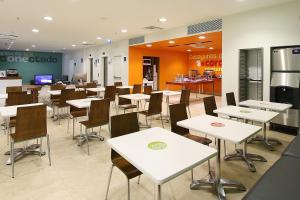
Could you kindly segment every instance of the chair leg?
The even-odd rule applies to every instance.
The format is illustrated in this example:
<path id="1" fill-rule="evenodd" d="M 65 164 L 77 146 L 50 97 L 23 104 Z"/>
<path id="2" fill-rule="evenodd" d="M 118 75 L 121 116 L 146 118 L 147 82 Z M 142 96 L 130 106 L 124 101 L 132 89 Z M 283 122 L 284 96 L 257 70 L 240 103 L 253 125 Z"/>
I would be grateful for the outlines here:
<path id="1" fill-rule="evenodd" d="M 131 180 L 127 179 L 127 183 L 128 195 L 128 200 L 130 200 L 130 181 Z"/>
<path id="2" fill-rule="evenodd" d="M 146 114 L 145 117 L 146 124 L 147 128 L 149 125 L 148 124 L 148 120 Z"/>
<path id="3" fill-rule="evenodd" d="M 194 180 L 194 176 L 193 169 L 191 169 L 191 174 L 192 182 Z"/>
<path id="4" fill-rule="evenodd" d="M 164 128 L 163 119 L 161 112 L 160 115 L 162 126 L 162 128 Z"/>
<path id="5" fill-rule="evenodd" d="M 110 123 L 108 123 L 108 127 L 110 136 L 111 138 L 111 130 Z"/>
<path id="6" fill-rule="evenodd" d="M 191 117 L 190 107 L 188 105 L 187 107 L 189 115 L 190 119 Z"/>
<path id="7" fill-rule="evenodd" d="M 73 139 L 75 139 L 75 132 L 74 134 L 75 130 L 75 118 L 73 116 Z"/>
<path id="8" fill-rule="evenodd" d="M 86 127 L 86 131 L 85 135 L 87 142 L 88 155 L 90 155 L 89 141 L 87 140 L 89 140 L 88 137 L 88 132 Z"/>
<path id="9" fill-rule="evenodd" d="M 40 138 L 40 158 L 42 155 L 42 138 Z"/>
<path id="10" fill-rule="evenodd" d="M 70 119 L 70 115 L 68 118 L 67 131 L 68 134 L 69 132 L 69 127 Z"/>
<path id="11" fill-rule="evenodd" d="M 141 183 L 140 182 L 141 174 L 139 177 L 138 175 L 138 180 L 137 184 Z"/>
<path id="12" fill-rule="evenodd" d="M 227 155 L 226 152 L 226 143 L 224 139 L 224 155 L 226 156 Z"/>
<path id="13" fill-rule="evenodd" d="M 114 165 L 112 164 L 110 171 L 109 178 L 108 179 L 108 183 L 106 193 L 105 200 L 107 200 L 108 195 L 109 191 L 110 184 L 113 170 Z"/>
<path id="14" fill-rule="evenodd" d="M 14 178 L 14 143 L 15 142 L 11 141 L 11 149 L 10 156 L 12 168 L 12 178 Z"/>
<path id="15" fill-rule="evenodd" d="M 47 135 L 47 142 L 48 154 L 49 164 L 51 167 L 51 158 L 50 151 L 51 153 L 50 148 L 50 142 L 49 135 Z"/>

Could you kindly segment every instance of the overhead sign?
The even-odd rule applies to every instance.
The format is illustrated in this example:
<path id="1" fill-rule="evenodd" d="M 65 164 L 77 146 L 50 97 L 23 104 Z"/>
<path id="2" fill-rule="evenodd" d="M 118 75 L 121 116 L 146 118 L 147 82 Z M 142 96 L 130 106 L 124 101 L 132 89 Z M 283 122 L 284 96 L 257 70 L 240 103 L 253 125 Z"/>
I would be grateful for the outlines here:
<path id="1" fill-rule="evenodd" d="M 5 51 L 0 51 L 0 62 L 17 63 L 56 63 L 58 62 L 58 58 L 54 56 L 41 56 L 38 54 L 34 55 L 36 54 L 33 52 L 23 52 Z"/>
<path id="2" fill-rule="evenodd" d="M 222 54 L 220 53 L 216 54 L 212 54 L 198 55 L 190 55 L 189 58 L 190 60 L 194 60 L 196 64 L 196 66 L 201 67 L 201 66 L 210 67 L 221 67 L 222 65 Z"/>

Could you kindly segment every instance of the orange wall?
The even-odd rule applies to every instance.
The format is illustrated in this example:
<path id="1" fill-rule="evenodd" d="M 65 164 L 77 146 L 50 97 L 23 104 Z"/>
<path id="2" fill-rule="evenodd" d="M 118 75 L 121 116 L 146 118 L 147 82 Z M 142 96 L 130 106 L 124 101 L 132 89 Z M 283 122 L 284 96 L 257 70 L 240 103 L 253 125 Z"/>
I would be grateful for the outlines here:
<path id="1" fill-rule="evenodd" d="M 220 50 L 214 50 L 216 51 L 203 52 L 199 53 L 201 52 L 190 53 L 189 56 L 189 69 L 194 69 L 198 70 L 201 75 L 202 75 L 205 69 L 212 69 L 214 70 L 216 75 L 221 75 L 222 73 L 222 51 Z M 200 64 L 201 62 L 201 66 L 197 66 Z"/>
<path id="2" fill-rule="evenodd" d="M 159 69 L 159 89 L 161 90 L 166 88 L 165 82 L 170 81 L 175 80 L 177 74 L 188 74 L 189 62 L 187 53 L 176 52 L 172 51 L 159 50 L 155 50 L 136 47 L 129 47 L 129 85 L 137 84 L 142 83 L 143 69 L 143 56 L 151 56 L 160 58 Z M 176 90 L 181 88 L 177 86 L 169 86 L 169 90 L 170 89 Z"/>

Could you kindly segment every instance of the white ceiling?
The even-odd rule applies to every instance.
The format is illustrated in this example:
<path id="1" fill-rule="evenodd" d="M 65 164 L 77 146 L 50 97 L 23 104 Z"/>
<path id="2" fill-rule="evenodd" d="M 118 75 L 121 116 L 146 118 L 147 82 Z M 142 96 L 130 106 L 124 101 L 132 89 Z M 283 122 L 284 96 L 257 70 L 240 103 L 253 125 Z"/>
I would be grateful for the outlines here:
<path id="1" fill-rule="evenodd" d="M 189 25 L 203 20 L 227 15 L 286 2 L 292 0 L 104 0 L 0 0 L 0 34 L 16 34 L 18 37 L 11 47 L 10 50 L 23 50 L 27 48 L 36 51 L 60 51 L 64 48 L 70 49 L 81 48 L 81 42 L 85 41 L 89 43 L 98 44 L 104 43 L 108 38 L 115 41 L 151 33 L 142 27 L 153 25 L 161 27 L 165 29 L 169 29 L 185 25 Z M 53 17 L 53 22 L 48 22 L 43 20 L 44 15 Z M 162 23 L 157 20 L 161 17 L 167 17 L 167 23 Z M 0 42 L 0 49 L 7 49 L 6 42 Z M 34 28 L 40 29 L 40 33 L 34 33 L 30 30 Z M 120 33 L 123 28 L 129 29 L 127 33 Z M 97 40 L 96 36 L 101 36 L 103 40 Z M 70 45 L 77 44 L 75 48 Z M 32 45 L 37 45 L 33 49 Z"/>

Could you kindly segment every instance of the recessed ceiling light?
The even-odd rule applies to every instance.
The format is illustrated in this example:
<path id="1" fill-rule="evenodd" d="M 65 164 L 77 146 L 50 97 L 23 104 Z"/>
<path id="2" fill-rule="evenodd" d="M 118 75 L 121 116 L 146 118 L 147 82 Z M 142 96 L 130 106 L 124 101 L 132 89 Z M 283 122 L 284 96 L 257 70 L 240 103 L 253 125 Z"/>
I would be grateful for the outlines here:
<path id="1" fill-rule="evenodd" d="M 37 33 L 39 32 L 39 30 L 35 28 L 34 29 L 33 27 L 32 32 Z"/>
<path id="2" fill-rule="evenodd" d="M 64 50 L 66 50 L 66 48 L 61 48 Z"/>
<path id="3" fill-rule="evenodd" d="M 160 17 L 162 18 L 159 18 L 159 21 L 163 23 L 167 21 L 168 20 L 164 17 Z"/>
<path id="4" fill-rule="evenodd" d="M 200 36 L 197 38 L 202 39 L 206 39 L 206 36 Z"/>
<path id="5" fill-rule="evenodd" d="M 50 16 L 46 16 L 42 18 L 47 21 L 52 21 L 54 19 Z"/>
<path id="6" fill-rule="evenodd" d="M 186 50 L 189 52 L 191 52 L 191 49 Z"/>
<path id="7" fill-rule="evenodd" d="M 98 40 L 100 40 L 103 39 L 99 36 L 95 38 Z"/>
<path id="8" fill-rule="evenodd" d="M 170 43 L 168 44 L 174 44 L 176 42 L 172 40 L 168 42 Z"/>
<path id="9" fill-rule="evenodd" d="M 29 51 L 31 49 L 26 48 L 28 49 L 25 49 L 25 51 Z"/>
<path id="10" fill-rule="evenodd" d="M 74 44 L 72 44 L 72 47 L 76 47 L 76 45 Z"/>
<path id="11" fill-rule="evenodd" d="M 37 46 L 33 44 L 32 47 L 35 48 Z"/>
<path id="12" fill-rule="evenodd" d="M 152 44 L 148 44 L 145 46 L 149 47 L 152 47 Z"/>
<path id="13" fill-rule="evenodd" d="M 82 44 L 87 44 L 87 42 L 85 41 L 83 41 Z"/>
<path id="14" fill-rule="evenodd" d="M 213 47 L 209 47 L 210 51 L 211 50 L 215 49 Z"/>
<path id="15" fill-rule="evenodd" d="M 127 29 L 121 29 L 122 34 L 123 33 L 127 33 Z"/>

